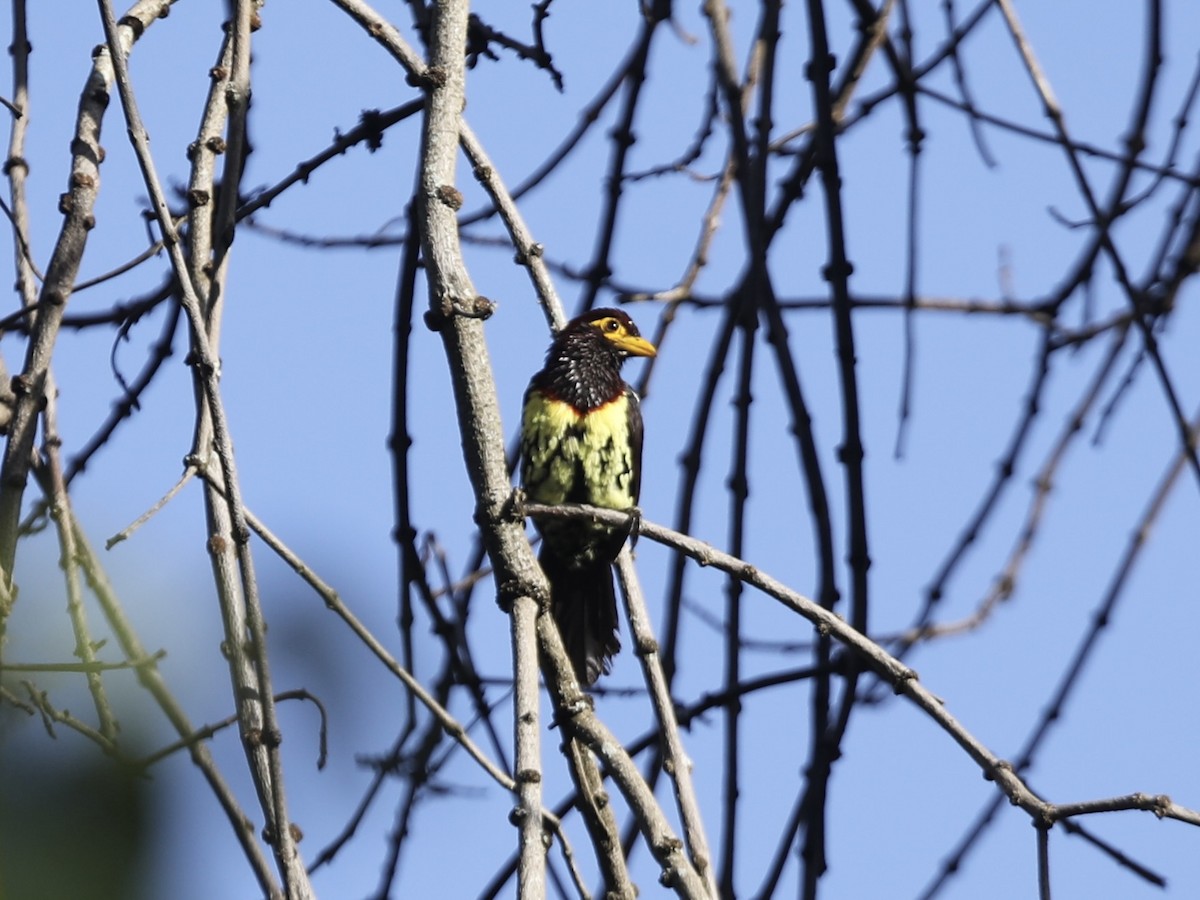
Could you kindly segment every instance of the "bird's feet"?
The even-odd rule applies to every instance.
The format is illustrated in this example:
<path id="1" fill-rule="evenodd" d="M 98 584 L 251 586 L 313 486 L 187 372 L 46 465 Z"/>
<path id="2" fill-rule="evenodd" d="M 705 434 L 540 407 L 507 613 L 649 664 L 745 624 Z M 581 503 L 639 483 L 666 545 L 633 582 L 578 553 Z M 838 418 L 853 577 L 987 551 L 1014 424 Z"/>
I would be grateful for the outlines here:
<path id="1" fill-rule="evenodd" d="M 522 487 L 518 486 L 513 488 L 505 507 L 505 512 L 509 514 L 514 521 L 523 521 L 527 516 L 526 509 L 527 495 Z"/>
<path id="2" fill-rule="evenodd" d="M 630 542 L 630 550 L 634 550 L 640 533 L 643 516 L 641 509 L 637 506 L 632 506 L 625 510 L 628 517 L 625 527 L 627 537 Z"/>

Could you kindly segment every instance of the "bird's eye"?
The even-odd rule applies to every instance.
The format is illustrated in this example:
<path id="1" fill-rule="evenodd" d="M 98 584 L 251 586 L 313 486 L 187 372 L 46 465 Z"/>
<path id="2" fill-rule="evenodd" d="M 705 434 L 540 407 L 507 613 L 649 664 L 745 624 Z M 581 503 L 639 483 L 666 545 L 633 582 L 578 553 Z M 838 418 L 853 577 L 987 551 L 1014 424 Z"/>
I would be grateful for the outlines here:
<path id="1" fill-rule="evenodd" d="M 606 319 L 603 328 L 610 333 L 618 331 L 620 327 L 619 322 L 615 319 Z"/>

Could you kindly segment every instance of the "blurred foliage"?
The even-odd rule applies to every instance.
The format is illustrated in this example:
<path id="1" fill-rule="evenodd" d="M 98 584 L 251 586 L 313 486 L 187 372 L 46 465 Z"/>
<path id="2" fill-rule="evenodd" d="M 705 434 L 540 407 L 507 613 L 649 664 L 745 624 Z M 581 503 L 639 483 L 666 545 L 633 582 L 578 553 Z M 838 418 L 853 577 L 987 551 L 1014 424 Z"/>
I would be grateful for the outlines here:
<path id="1" fill-rule="evenodd" d="M 48 753 L 44 743 L 34 752 L 5 743 L 0 746 L 0 900 L 133 900 L 148 896 L 143 888 L 150 819 L 151 780 L 131 774 L 89 748 L 67 753 Z"/>

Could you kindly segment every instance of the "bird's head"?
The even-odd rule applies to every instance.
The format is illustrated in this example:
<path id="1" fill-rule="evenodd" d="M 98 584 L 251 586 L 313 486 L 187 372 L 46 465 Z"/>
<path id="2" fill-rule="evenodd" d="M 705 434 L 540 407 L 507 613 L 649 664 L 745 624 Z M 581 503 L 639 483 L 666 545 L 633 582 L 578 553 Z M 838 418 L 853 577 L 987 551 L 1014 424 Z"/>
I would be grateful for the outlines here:
<path id="1" fill-rule="evenodd" d="M 593 310 L 571 320 L 563 330 L 563 334 L 574 333 L 584 334 L 591 330 L 597 331 L 622 354 L 628 356 L 655 357 L 657 352 L 655 346 L 640 335 L 638 328 L 627 314 L 619 309 L 602 308 Z"/>

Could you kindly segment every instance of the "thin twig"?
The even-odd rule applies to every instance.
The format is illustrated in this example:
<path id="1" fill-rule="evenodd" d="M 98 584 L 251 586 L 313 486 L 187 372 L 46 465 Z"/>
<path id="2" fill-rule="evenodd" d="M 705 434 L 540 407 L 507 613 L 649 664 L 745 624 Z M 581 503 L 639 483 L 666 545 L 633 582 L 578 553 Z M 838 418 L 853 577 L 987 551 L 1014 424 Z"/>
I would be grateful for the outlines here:
<path id="1" fill-rule="evenodd" d="M 662 739 L 663 767 L 671 778 L 688 851 L 698 874 L 706 881 L 712 899 L 719 895 L 701 811 L 692 775 L 692 762 L 686 752 L 679 730 L 675 705 L 669 691 L 658 651 L 658 645 L 630 551 L 626 548 L 619 556 L 616 564 L 625 603 L 625 610 Z"/>
<path id="2" fill-rule="evenodd" d="M 130 137 L 180 287 L 182 302 L 192 327 L 196 382 L 211 418 L 214 448 L 219 459 L 240 584 L 241 600 L 230 590 L 221 591 L 231 671 L 241 716 L 242 737 L 261 804 L 269 822 L 267 831 L 290 900 L 306 900 L 314 895 L 290 825 L 278 745 L 282 737 L 275 710 L 266 650 L 265 627 L 253 564 L 247 545 L 249 534 L 240 493 L 240 485 L 218 381 L 219 362 L 209 341 L 209 321 L 195 289 L 149 149 L 146 131 L 140 117 L 110 0 L 98 0 L 111 62 Z M 239 0 L 233 28 L 233 68 L 230 107 L 243 113 L 248 102 L 249 36 L 253 4 L 250 0 Z M 250 639 L 248 648 L 243 640 L 245 632 L 229 625 L 245 621 Z M 225 189 L 236 194 L 236 181 L 226 178 Z M 218 569 L 221 548 L 210 543 Z M 219 239 L 229 241 L 233 235 L 219 233 Z"/>
<path id="3" fill-rule="evenodd" d="M 549 506 L 527 503 L 522 512 L 531 517 L 589 519 L 606 526 L 628 528 L 641 536 L 679 551 L 703 566 L 710 566 L 737 577 L 771 597 L 844 645 L 867 666 L 923 712 L 947 733 L 1009 800 L 1036 820 L 1048 818 L 1052 821 L 1060 816 L 1059 810 L 1072 810 L 1075 806 L 1068 804 L 1056 805 L 1043 800 L 1029 788 L 1018 774 L 1018 767 L 995 755 L 958 721 L 947 709 L 944 701 L 923 685 L 916 672 L 834 614 L 749 563 L 721 551 L 704 542 L 625 512 L 582 505 Z M 1200 813 L 1183 807 L 1150 807 L 1144 802 L 1131 800 L 1118 808 L 1154 811 L 1163 817 L 1200 825 Z M 1127 559 L 1121 574 L 1127 576 L 1131 562 Z M 1160 506 L 1165 493 L 1155 499 L 1155 510 Z M 1176 476 L 1181 464 L 1177 463 L 1170 474 Z M 1143 541 L 1138 540 L 1132 545 L 1136 549 Z"/>

